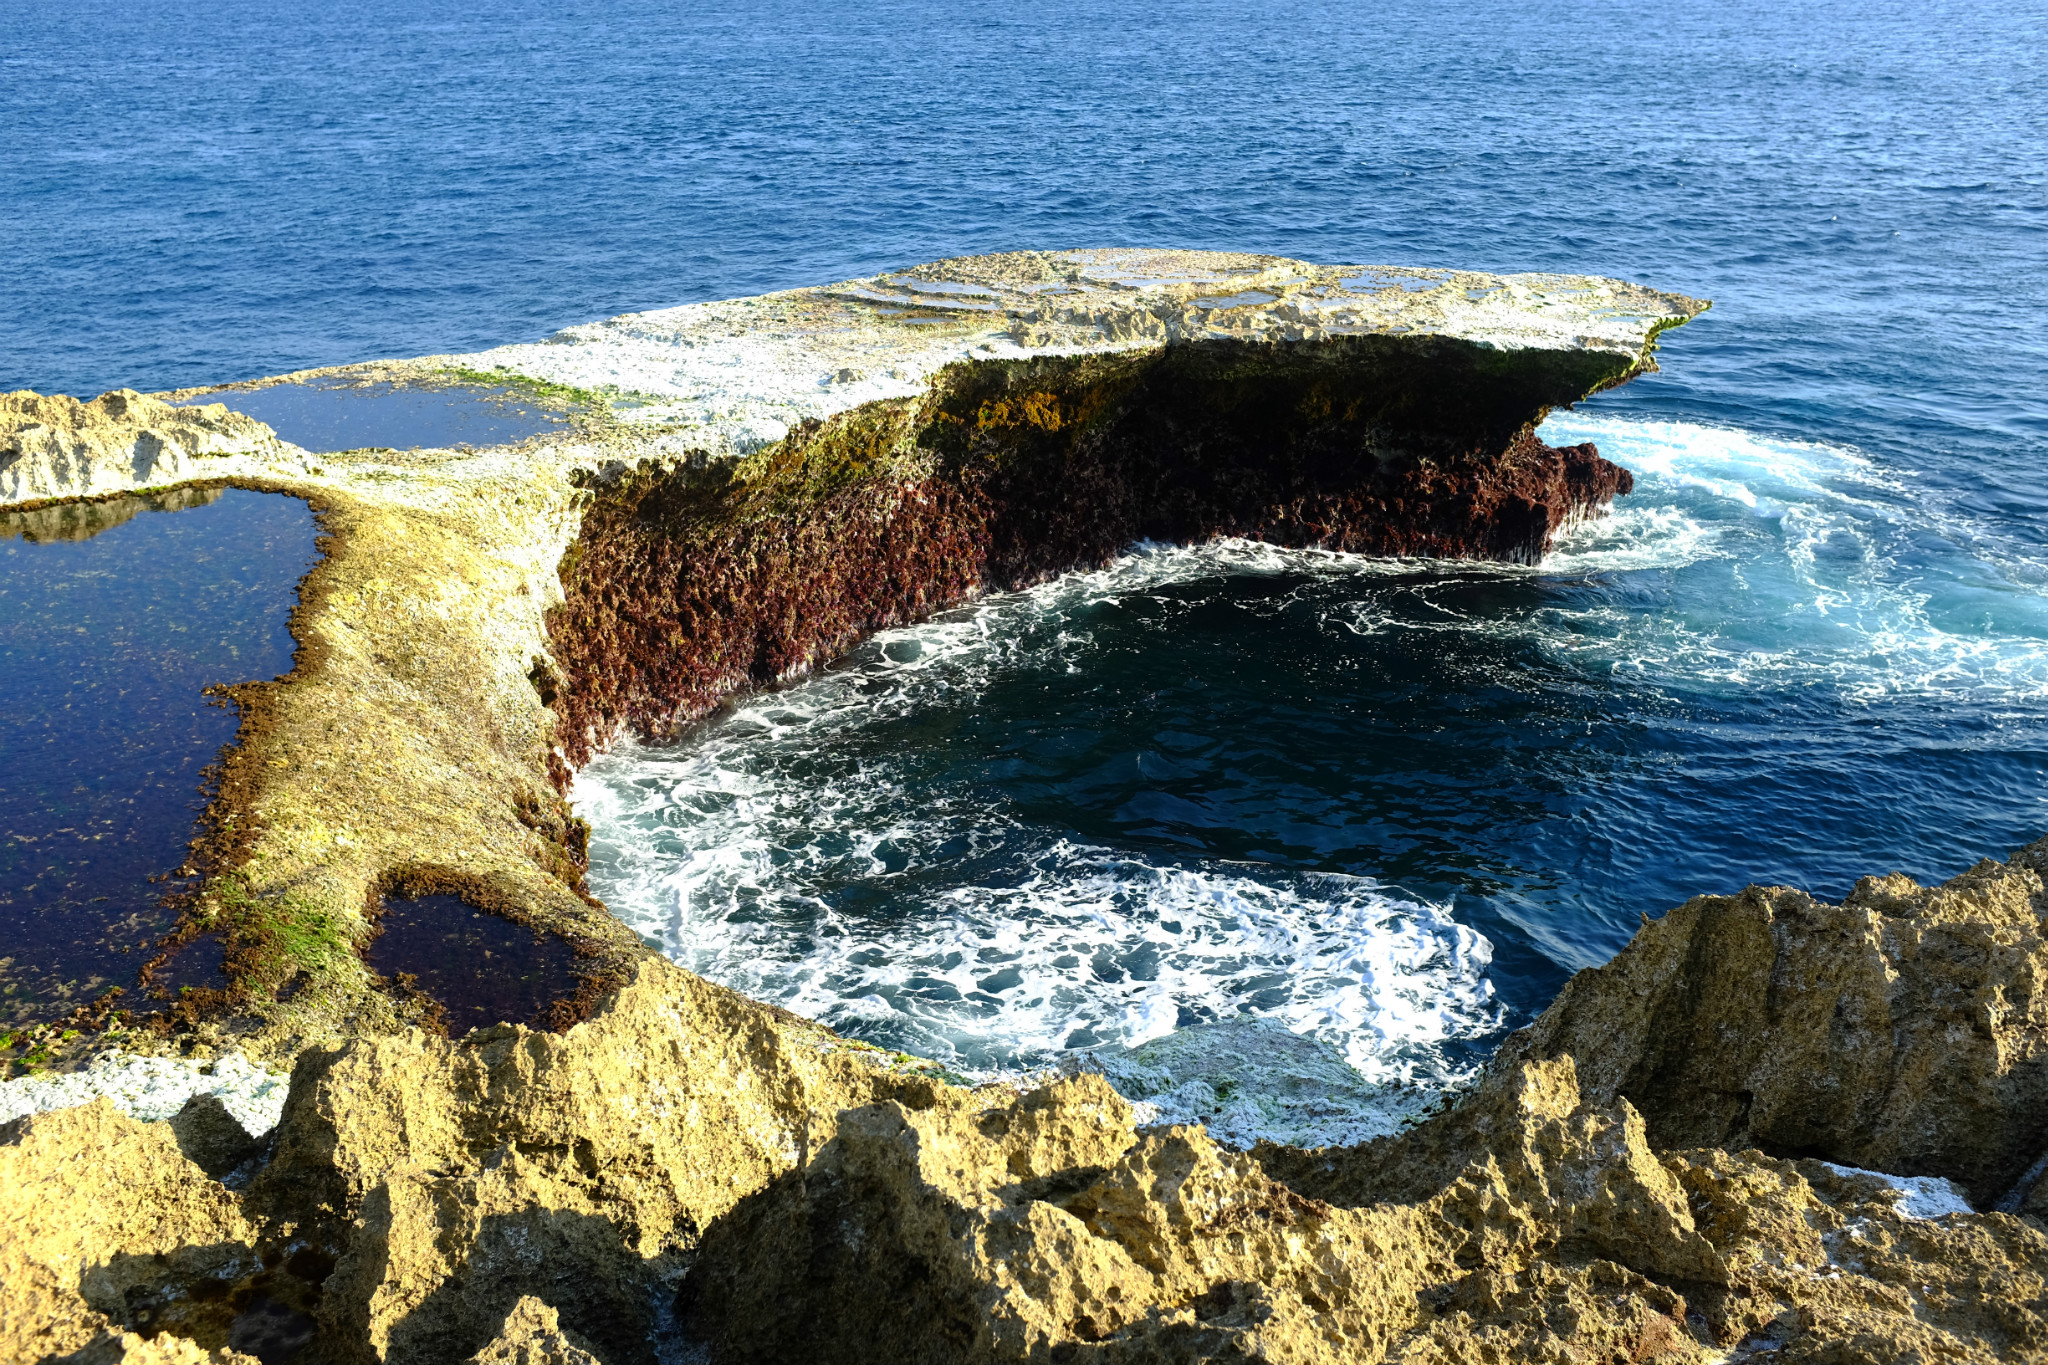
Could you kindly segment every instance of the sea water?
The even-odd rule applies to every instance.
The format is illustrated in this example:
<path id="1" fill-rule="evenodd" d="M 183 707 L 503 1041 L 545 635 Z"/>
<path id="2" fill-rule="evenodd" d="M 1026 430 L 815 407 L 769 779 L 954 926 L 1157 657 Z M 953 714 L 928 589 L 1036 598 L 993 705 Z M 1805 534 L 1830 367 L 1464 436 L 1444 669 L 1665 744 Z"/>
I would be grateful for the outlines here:
<path id="1" fill-rule="evenodd" d="M 1114 565 L 876 636 L 842 665 L 786 690 L 752 697 L 675 745 L 619 747 L 578 775 L 576 802 L 597 827 L 591 880 L 612 908 L 683 964 L 872 1040 L 985 1071 L 1056 1064 L 1068 1053 L 1129 1069 L 1131 1052 L 1179 1030 L 1254 1019 L 1325 1044 L 1399 1109 L 1466 1075 L 1492 1045 L 1548 1002 L 1569 971 L 1605 961 L 1641 923 L 1693 895 L 1776 882 L 1838 899 L 1859 875 L 1896 869 L 1936 878 L 2048 829 L 2048 554 L 2014 544 L 2003 561 L 1956 546 L 1907 485 L 1852 450 L 1688 424 L 1570 414 L 1545 426 L 1550 439 L 1595 440 L 1639 480 L 1613 515 L 1578 528 L 1537 568 L 1364 558 L 1228 541 L 1197 547 L 1139 546 Z"/>
<path id="2" fill-rule="evenodd" d="M 1130 1092 L 1235 1134 L 1353 1135 L 1470 1071 L 1501 1036 L 1671 904 L 1765 880 L 1837 897 L 1868 871 L 1942 878 L 2048 831 L 2048 476 L 2048 21 L 2040 4 L 1428 3 L 905 4 L 863 6 L 369 3 L 332 12 L 251 0 L 187 11 L 113 1 L 15 10 L 0 57 L 8 213 L 0 216 L 0 387 L 152 389 L 519 340 L 610 313 L 826 281 L 973 250 L 1127 243 L 1276 251 L 1325 261 L 1606 273 L 1713 298 L 1714 311 L 1663 341 L 1666 370 L 1549 419 L 1548 440 L 1590 440 L 1637 475 L 1637 491 L 1531 569 L 1353 559 L 1250 545 L 1136 546 L 1116 565 L 877 638 L 829 673 L 741 704 L 673 746 L 617 749 L 580 777 L 574 799 L 598 826 L 592 885 L 677 960 L 871 1039 L 933 1054 L 964 1070 L 1099 1064 Z"/>

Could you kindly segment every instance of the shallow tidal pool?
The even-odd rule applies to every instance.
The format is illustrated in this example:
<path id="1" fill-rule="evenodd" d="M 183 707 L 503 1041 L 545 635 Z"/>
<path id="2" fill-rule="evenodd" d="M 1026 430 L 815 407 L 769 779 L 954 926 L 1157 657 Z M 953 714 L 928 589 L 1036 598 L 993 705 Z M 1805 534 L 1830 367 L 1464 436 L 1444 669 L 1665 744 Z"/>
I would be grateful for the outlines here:
<path id="1" fill-rule="evenodd" d="M 174 917 L 162 904 L 204 804 L 202 773 L 236 732 L 237 712 L 205 694 L 208 686 L 279 676 L 291 668 L 293 645 L 288 626 L 298 581 L 317 557 L 312 510 L 296 497 L 229 490 L 186 490 L 0 515 L 0 739 L 0 1027 L 54 1020 L 116 986 L 127 988 Z M 178 963 L 183 984 L 209 984 L 201 944 L 192 963 Z"/>

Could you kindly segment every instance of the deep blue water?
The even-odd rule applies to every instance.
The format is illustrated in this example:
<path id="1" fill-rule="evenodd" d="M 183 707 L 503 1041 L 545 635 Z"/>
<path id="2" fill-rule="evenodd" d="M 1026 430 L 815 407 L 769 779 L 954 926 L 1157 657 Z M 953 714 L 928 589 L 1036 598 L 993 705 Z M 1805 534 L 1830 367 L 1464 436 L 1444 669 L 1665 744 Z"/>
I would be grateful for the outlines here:
<path id="1" fill-rule="evenodd" d="M 238 713 L 204 695 L 210 685 L 276 677 L 291 668 L 294 643 L 287 627 L 297 581 L 316 558 L 314 516 L 301 499 L 231 489 L 128 498 L 0 516 L 0 791 L 0 1033 L 13 1024 L 50 1022 L 120 986 L 126 1007 L 144 1008 L 133 979 L 175 917 L 162 904 L 203 807 L 201 772 L 236 734 Z M 174 982 L 194 971 L 205 985 L 204 948 L 192 948 L 171 965 Z"/>
<path id="2" fill-rule="evenodd" d="M 1759 878 L 1838 895 L 1864 870 L 1942 877 L 2048 830 L 2048 10 L 2040 4 L 1314 4 L 729 6 L 365 4 L 337 12 L 232 0 L 203 9 L 133 4 L 11 5 L 1 46 L 0 385 L 76 391 L 205 383 L 378 356 L 472 349 L 623 311 L 823 281 L 954 253 L 1028 246 L 1149 243 L 1283 252 L 1323 260 L 1607 273 L 1714 298 L 1714 311 L 1664 342 L 1666 370 L 1556 419 L 1553 436 L 1590 437 L 1641 476 L 1640 494 L 1536 573 L 1148 551 L 1100 582 L 1004 602 L 871 648 L 852 666 L 660 754 L 622 753 L 578 794 L 600 817 L 598 878 L 606 897 L 681 957 L 869 1032 L 975 1061 L 1253 1009 L 1355 1047 L 1455 1045 L 1541 1006 L 1567 971 L 1612 953 L 1643 912 Z M 1002 974 L 1058 925 L 1090 950 L 1034 985 Z M 892 968 L 960 905 L 961 960 Z M 1239 938 L 1197 953 L 1192 905 Z M 1444 1016 L 1401 1033 L 1426 1010 L 1384 1003 L 1397 983 Z"/>

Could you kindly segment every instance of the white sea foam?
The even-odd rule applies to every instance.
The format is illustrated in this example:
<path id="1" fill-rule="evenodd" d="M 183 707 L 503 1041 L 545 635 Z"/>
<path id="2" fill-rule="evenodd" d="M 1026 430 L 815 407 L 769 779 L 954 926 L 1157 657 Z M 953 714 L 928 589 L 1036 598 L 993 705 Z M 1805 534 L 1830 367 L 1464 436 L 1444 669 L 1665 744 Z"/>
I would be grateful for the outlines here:
<path id="1" fill-rule="evenodd" d="M 1525 644 L 1568 676 L 1615 677 L 1652 689 L 1742 692 L 1824 686 L 1851 702 L 1889 697 L 2048 697 L 2048 604 L 2024 573 L 2000 575 L 1891 478 L 1853 450 L 1689 425 L 1560 413 L 1542 432 L 1553 443 L 1591 439 L 1638 478 L 1613 514 L 1579 526 L 1537 567 L 1371 558 L 1229 540 L 1193 547 L 1141 545 L 1112 565 L 876 636 L 846 666 L 754 699 L 682 743 L 655 750 L 625 745 L 579 774 L 573 800 L 594 825 L 592 881 L 606 902 L 665 952 L 701 973 L 861 1035 L 976 1070 L 1032 1065 L 1089 1048 L 1121 1087 L 1172 1117 L 1205 1118 L 1234 1136 L 1339 1142 L 1386 1129 L 1421 1088 L 1456 1083 L 1460 1042 L 1497 1031 L 1503 1017 L 1487 980 L 1491 946 L 1444 907 L 1372 880 L 1083 846 L 958 781 L 925 784 L 916 753 L 878 752 L 860 737 L 878 723 L 963 712 L 1000 676 L 1100 668 L 1102 604 L 1136 607 L 1156 622 L 1201 607 L 1204 580 L 1274 579 L 1272 611 L 1309 605 L 1324 628 L 1367 638 L 1397 632 L 1476 632 Z M 1258 1078 L 1220 1071 L 1249 1021 L 1340 1057 L 1357 1088 L 1313 1081 L 1332 1103 L 1253 1102 Z M 1472 591 L 1489 578 L 1532 586 L 1506 595 Z M 1285 1065 L 1322 1078 L 1308 1052 Z"/>
<path id="2" fill-rule="evenodd" d="M 1589 440 L 1637 476 L 1636 490 L 1612 514 L 1571 531 L 1534 572 L 1553 577 L 1607 576 L 1634 570 L 1662 570 L 1653 604 L 1562 604 L 1516 624 L 1560 661 L 1676 685 L 1747 691 L 1828 686 L 1853 701 L 1916 696 L 2034 703 L 2048 697 L 2048 566 L 2035 547 L 1996 547 L 1854 449 L 1692 424 L 1564 413 L 1553 416 L 1539 433 L 1553 444 Z"/>

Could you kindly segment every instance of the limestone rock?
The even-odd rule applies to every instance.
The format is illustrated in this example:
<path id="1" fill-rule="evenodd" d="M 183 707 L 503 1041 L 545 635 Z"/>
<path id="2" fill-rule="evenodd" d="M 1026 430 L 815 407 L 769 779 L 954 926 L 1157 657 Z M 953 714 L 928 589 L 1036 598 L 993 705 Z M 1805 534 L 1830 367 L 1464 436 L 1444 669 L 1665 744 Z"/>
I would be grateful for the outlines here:
<path id="1" fill-rule="evenodd" d="M 263 1150 L 263 1139 L 250 1135 L 217 1096 L 209 1093 L 198 1093 L 191 1096 L 179 1112 L 168 1121 L 180 1152 L 215 1179 L 226 1176 Z"/>
<path id="2" fill-rule="evenodd" d="M 62 1365 L 260 1365 L 256 1357 L 226 1347 L 204 1348 L 187 1339 L 166 1333 L 147 1339 L 133 1333 L 123 1332 L 103 1339 L 63 1359 Z"/>
<path id="3" fill-rule="evenodd" d="M 9 1124 L 0 1138 L 0 1359 L 34 1361 L 84 1348 L 115 1327 L 187 1335 L 203 1331 L 214 1310 L 192 1291 L 206 1285 L 225 1287 L 256 1268 L 254 1233 L 238 1209 L 236 1198 L 181 1154 L 167 1125 L 139 1123 L 102 1098 L 88 1105 L 36 1115 Z"/>
<path id="4" fill-rule="evenodd" d="M 805 1158 L 833 1129 L 841 1110 L 885 1096 L 935 1093 L 933 1081 L 887 1074 L 816 1027 L 653 959 L 591 1019 L 559 1036 L 510 1027 L 475 1032 L 462 1044 L 417 1032 L 307 1052 L 297 1067 L 272 1160 L 249 1188 L 253 1208 L 337 1257 L 316 1314 L 334 1359 L 443 1361 L 465 1358 L 487 1342 L 523 1295 L 557 1304 L 573 1329 L 615 1364 L 647 1359 L 645 1307 L 660 1286 L 678 1276 L 701 1229 Z"/>
<path id="5" fill-rule="evenodd" d="M 1538 1021 L 1504 1048 L 1503 1059 L 1575 1056 L 1586 1091 L 1604 1102 L 1624 1096 L 1642 1112 L 1660 1146 L 1761 1146 L 1899 1174 L 1947 1176 L 1963 1184 L 1981 1209 L 1999 1200 L 2048 1146 L 2048 943 L 2043 930 L 2048 839 L 2004 863 L 1984 862 L 1939 887 L 1921 888 L 1902 875 L 1863 878 L 1840 906 L 1785 888 L 1752 887 L 1735 897 L 1698 897 L 1645 927 L 1609 965 L 1579 973 Z"/>
<path id="6" fill-rule="evenodd" d="M 560 1327 L 557 1310 L 531 1295 L 521 1298 L 507 1316 L 498 1336 L 472 1358 L 475 1365 L 603 1365 L 598 1357 L 582 1346 L 573 1334 Z"/>
<path id="7" fill-rule="evenodd" d="M 124 389 L 107 393 L 87 404 L 63 395 L 43 396 L 24 390 L 0 397 L 0 504 L 59 498 L 84 498 L 242 471 L 224 466 L 210 472 L 206 462 L 213 457 L 275 454 L 283 448 L 270 428 L 219 403 L 180 407 Z"/>
<path id="8" fill-rule="evenodd" d="M 1653 1361 L 2048 1361 L 2048 1238 L 2038 1220 L 2001 1213 L 1943 1212 L 1882 1175 L 1713 1145 L 1661 1150 L 1631 1100 L 1580 1082 L 1613 1071 L 1605 1057 L 1503 1055 L 1460 1103 L 1408 1131 L 1350 1148 L 1225 1150 L 1198 1126 L 1141 1126 L 1100 1075 L 968 1090 L 893 1069 L 804 1022 L 653 961 L 583 1023 L 559 1035 L 498 1027 L 458 1042 L 417 1033 L 310 1051 L 299 1062 L 273 1159 L 250 1187 L 245 1208 L 177 1151 L 170 1128 L 125 1119 L 104 1102 L 20 1121 L 0 1153 L 0 1345 L 22 1359 L 173 1359 L 274 1338 L 312 1339 L 300 1365 L 477 1361 L 649 1362 L 667 1322 L 712 1362 L 1370 1362 Z M 1824 949 L 1801 942 L 1781 976 Z"/>

